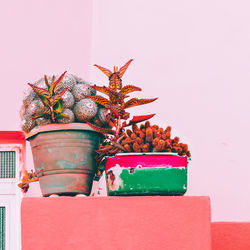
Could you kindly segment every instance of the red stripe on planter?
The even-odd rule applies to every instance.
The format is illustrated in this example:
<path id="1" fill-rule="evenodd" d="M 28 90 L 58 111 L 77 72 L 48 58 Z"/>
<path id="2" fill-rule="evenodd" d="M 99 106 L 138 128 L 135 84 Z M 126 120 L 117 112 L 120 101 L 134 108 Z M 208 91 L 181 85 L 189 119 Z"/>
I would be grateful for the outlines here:
<path id="1" fill-rule="evenodd" d="M 129 168 L 143 168 L 148 167 L 146 168 L 161 167 L 187 167 L 187 157 L 185 156 L 171 155 L 134 155 L 130 154 L 132 155 L 127 155 L 121 156 L 117 155 L 113 157 L 108 157 L 106 165 L 106 171 L 111 168 L 115 166 L 118 163 L 120 167 Z"/>

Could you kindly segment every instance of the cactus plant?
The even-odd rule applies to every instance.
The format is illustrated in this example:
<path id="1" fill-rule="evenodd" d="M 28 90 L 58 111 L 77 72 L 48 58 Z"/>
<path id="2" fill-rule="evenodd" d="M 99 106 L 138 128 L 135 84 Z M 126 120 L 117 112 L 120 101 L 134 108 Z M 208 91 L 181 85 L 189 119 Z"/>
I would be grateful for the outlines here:
<path id="1" fill-rule="evenodd" d="M 86 98 L 85 95 L 94 95 L 97 91 L 91 87 L 90 84 L 68 73 L 64 72 L 61 76 L 54 76 L 48 75 L 33 84 L 28 84 L 29 88 L 26 91 L 20 113 L 22 129 L 26 134 L 32 145 L 33 140 L 41 129 L 35 126 L 45 126 L 52 123 L 61 123 L 61 124 L 91 121 L 102 126 L 106 126 L 106 121 L 104 117 L 98 122 L 100 110 L 103 108 L 90 99 Z M 93 155 L 90 151 L 94 151 L 98 148 L 101 135 L 97 133 L 87 126 L 83 126 L 74 124 L 58 126 L 58 132 L 60 134 L 64 133 L 63 128 L 67 127 L 77 131 L 83 137 L 75 138 L 75 132 L 71 133 L 67 133 L 66 137 L 77 141 L 85 140 L 88 145 L 89 149 L 80 153 L 80 155 L 85 155 L 90 160 L 87 167 L 90 172 L 87 178 L 81 178 L 81 183 L 78 183 L 79 177 L 77 168 L 76 174 L 72 168 L 72 176 L 78 181 L 75 183 L 80 186 L 80 189 L 68 185 L 56 192 L 70 192 L 70 194 L 83 193 L 88 194 L 91 188 L 93 175 L 96 167 L 94 162 Z M 29 183 L 38 180 L 32 173 L 25 172 L 22 182 L 18 185 L 25 193 L 29 187 Z M 67 147 L 62 155 L 68 155 L 67 159 L 73 162 L 78 160 L 73 156 L 71 159 L 72 153 Z M 45 164 L 44 174 L 39 176 L 39 181 L 47 174 L 46 169 L 54 163 L 49 160 Z M 66 175 L 60 172 L 59 178 L 67 179 L 71 184 L 72 180 L 71 175 L 68 179 L 67 171 Z M 44 136 L 52 128 L 57 126 L 50 126 L 41 128 Z M 38 162 L 43 156 L 40 151 L 33 159 Z M 52 143 L 49 147 L 54 147 L 51 152 L 58 147 Z M 76 144 L 69 147 L 81 147 L 76 142 Z M 67 139 L 61 144 L 66 143 L 68 148 Z M 38 168 L 36 173 L 40 174 L 41 172 Z M 42 189 L 44 196 L 47 191 Z M 55 153 L 61 160 L 60 155 Z M 30 131 L 34 128 L 33 133 Z M 59 171 L 62 171 L 61 166 Z"/>
<path id="2" fill-rule="evenodd" d="M 86 122 L 92 119 L 97 113 L 97 104 L 93 101 L 89 99 L 83 99 L 78 102 L 77 103 L 74 108 L 74 112 L 76 116 L 78 121 L 82 122 Z"/>
<path id="3" fill-rule="evenodd" d="M 91 95 L 91 92 L 90 85 L 86 83 L 79 83 L 81 84 L 77 84 L 73 87 L 72 92 L 73 96 L 74 95 L 76 102 L 78 102 L 84 98 L 85 98 L 85 95 Z"/>
<path id="4" fill-rule="evenodd" d="M 90 121 L 99 126 L 108 126 L 105 117 L 99 117 L 99 110 L 103 109 L 103 106 L 98 105 L 93 101 L 85 97 L 85 95 L 96 95 L 96 90 L 91 87 L 90 84 L 78 77 L 65 72 L 59 76 L 53 76 L 49 75 L 42 78 L 33 84 L 29 84 L 29 89 L 26 89 L 22 107 L 20 111 L 20 115 L 22 123 L 22 130 L 27 133 L 36 126 L 43 126 L 52 123 L 62 123 L 83 122 Z"/>
<path id="5" fill-rule="evenodd" d="M 132 125 L 132 130 L 128 129 L 126 130 L 125 135 L 122 141 L 121 140 L 121 145 L 123 145 L 127 152 L 167 152 L 177 153 L 178 155 L 183 156 L 191 157 L 191 153 L 188 149 L 188 145 L 180 142 L 179 137 L 175 137 L 171 140 L 171 126 L 167 126 L 165 130 L 157 125 L 151 125 L 148 120 L 145 124 L 141 124 L 139 128 L 136 124 Z"/>

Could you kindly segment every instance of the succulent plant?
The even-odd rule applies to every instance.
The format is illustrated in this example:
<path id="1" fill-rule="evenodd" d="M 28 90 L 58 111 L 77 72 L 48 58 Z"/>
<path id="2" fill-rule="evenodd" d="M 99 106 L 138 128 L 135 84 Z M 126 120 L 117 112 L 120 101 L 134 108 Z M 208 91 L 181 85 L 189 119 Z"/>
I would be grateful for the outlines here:
<path id="1" fill-rule="evenodd" d="M 76 103 L 75 107 L 74 108 L 74 112 L 76 116 L 78 121 L 82 122 L 86 122 L 92 119 L 97 113 L 97 104 L 93 101 L 89 99 L 85 98 Z"/>
<path id="2" fill-rule="evenodd" d="M 64 117 L 58 118 L 57 121 L 59 123 L 73 123 L 75 120 L 75 116 L 73 112 L 71 111 L 73 110 L 68 109 L 64 109 L 63 112 L 65 114 L 69 117 L 68 118 Z"/>
<path id="3" fill-rule="evenodd" d="M 130 59 L 127 63 L 118 70 L 118 69 L 119 68 L 114 66 L 114 72 L 111 71 L 101 66 L 95 64 L 94 66 L 95 66 L 101 70 L 107 77 L 108 75 L 109 81 L 109 88 L 116 90 L 122 88 L 122 77 L 130 64 L 133 60 L 134 59 Z"/>
<path id="4" fill-rule="evenodd" d="M 41 126 L 48 125 L 46 124 L 51 124 L 51 120 L 47 118 L 41 117 L 39 118 L 38 118 L 35 120 L 36 124 L 36 125 Z"/>
<path id="5" fill-rule="evenodd" d="M 35 120 L 32 119 L 32 117 L 27 117 L 26 119 L 21 121 L 21 127 L 23 131 L 27 133 L 32 129 L 34 128 L 36 124 Z"/>
<path id="6" fill-rule="evenodd" d="M 72 92 L 72 93 L 74 97 L 76 102 L 78 102 L 83 99 L 84 99 L 86 95 L 91 95 L 91 92 L 90 85 L 86 83 L 80 83 L 82 84 L 77 84 L 73 87 Z"/>
<path id="7" fill-rule="evenodd" d="M 39 114 L 39 113 L 43 107 L 43 104 L 41 100 L 37 99 L 36 99 L 34 100 L 33 100 L 29 106 L 25 109 L 24 117 L 30 116 L 31 117 Z"/>
<path id="8" fill-rule="evenodd" d="M 76 76 L 64 72 L 60 77 L 51 75 L 43 77 L 33 84 L 29 84 L 29 88 L 26 89 L 24 98 L 23 99 L 23 104 L 20 111 L 20 115 L 23 129 L 27 133 L 36 126 L 43 126 L 52 123 L 60 123 L 83 122 L 90 121 L 94 124 L 100 126 L 107 126 L 107 121 L 102 112 L 103 111 L 107 112 L 107 109 L 91 100 L 86 98 L 85 95 L 96 95 L 96 90 L 89 85 L 86 81 Z M 87 99 L 84 101 L 80 100 Z"/>
<path id="9" fill-rule="evenodd" d="M 70 91 L 72 90 L 72 89 L 76 84 L 76 80 L 74 76 L 68 73 L 66 73 L 63 78 L 63 80 L 60 86 L 58 86 L 57 91 L 60 91 L 66 88 Z M 57 79 L 58 79 L 61 77 L 59 76 L 54 77 Z"/>
<path id="10" fill-rule="evenodd" d="M 126 131 L 124 134 L 124 138 L 121 141 L 121 145 L 125 148 L 127 152 L 169 152 L 176 153 L 181 156 L 191 157 L 191 153 L 188 149 L 188 145 L 180 142 L 179 137 L 175 137 L 171 140 L 171 126 L 167 126 L 165 130 L 157 125 L 151 125 L 148 120 L 145 124 L 141 124 L 139 128 L 135 123 L 132 127 L 132 130 L 128 129 Z"/>
<path id="11" fill-rule="evenodd" d="M 42 117 L 51 118 L 53 122 L 55 122 L 57 118 L 62 117 L 68 118 L 68 116 L 62 112 L 63 108 L 63 102 L 62 97 L 64 94 L 68 89 L 66 88 L 60 91 L 59 90 L 66 71 L 55 81 L 55 77 L 53 75 L 51 84 L 49 84 L 46 74 L 44 77 L 45 83 L 47 87 L 47 90 L 43 88 L 41 88 L 29 83 L 27 84 L 34 90 L 36 94 L 42 102 L 44 106 L 44 107 L 40 109 L 39 113 L 32 116 L 34 119 L 37 118 Z"/>
<path id="12" fill-rule="evenodd" d="M 129 152 L 121 143 L 122 139 L 126 136 L 124 132 L 125 128 L 129 126 L 152 118 L 155 114 L 139 116 L 134 116 L 128 123 L 126 122 L 130 115 L 126 110 L 128 108 L 149 103 L 154 101 L 158 98 L 148 99 L 144 99 L 132 98 L 126 101 L 124 100 L 130 96 L 126 95 L 135 91 L 141 91 L 141 88 L 131 85 L 127 85 L 123 86 L 122 81 L 122 77 L 132 61 L 132 58 L 123 66 L 118 70 L 118 68 L 114 66 L 114 72 L 100 66 L 94 65 L 109 77 L 109 87 L 103 86 L 91 86 L 96 90 L 108 96 L 108 99 L 98 95 L 94 96 L 86 95 L 85 97 L 90 99 L 109 110 L 109 113 L 105 114 L 105 120 L 102 113 L 101 119 L 107 121 L 109 128 L 104 128 L 88 122 L 89 125 L 97 131 L 102 133 L 105 135 L 106 139 L 105 143 L 97 151 L 97 159 L 101 160 L 103 156 L 108 155 L 113 155 L 118 152 Z"/>
<path id="13" fill-rule="evenodd" d="M 76 84 L 83 83 L 87 83 L 87 81 L 86 81 L 80 77 L 76 76 L 77 75 L 72 75 L 75 79 L 76 80 Z"/>
<path id="14" fill-rule="evenodd" d="M 27 107 L 29 106 L 36 97 L 36 95 L 34 91 L 30 91 L 30 89 L 28 90 L 26 90 L 24 94 L 23 103 L 24 106 Z"/>
<path id="15" fill-rule="evenodd" d="M 75 102 L 75 99 L 73 95 L 70 91 L 66 91 L 62 97 L 62 99 L 64 106 L 65 109 L 70 109 L 74 106 Z"/>
<path id="16" fill-rule="evenodd" d="M 97 116 L 102 125 L 104 125 L 108 124 L 108 120 L 106 118 L 109 113 L 109 110 L 105 108 L 99 108 L 97 114 Z"/>

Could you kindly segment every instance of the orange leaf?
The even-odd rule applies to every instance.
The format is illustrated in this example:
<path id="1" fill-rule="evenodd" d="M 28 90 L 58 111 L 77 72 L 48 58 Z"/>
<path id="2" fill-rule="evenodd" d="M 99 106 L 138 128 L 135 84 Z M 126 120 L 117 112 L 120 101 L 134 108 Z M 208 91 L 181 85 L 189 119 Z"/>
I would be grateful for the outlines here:
<path id="1" fill-rule="evenodd" d="M 110 97 L 114 96 L 118 96 L 118 93 L 114 90 L 110 88 L 108 88 L 104 86 L 102 87 L 94 85 L 95 86 L 90 86 L 93 88 L 98 91 L 107 95 Z"/>
<path id="2" fill-rule="evenodd" d="M 112 74 L 113 73 L 109 70 L 105 68 L 95 64 L 94 66 L 95 66 L 103 72 L 106 76 L 110 77 Z"/>
<path id="3" fill-rule="evenodd" d="M 118 74 L 120 73 L 116 72 L 114 73 L 113 73 L 109 79 L 109 86 L 110 88 L 115 90 L 123 88 L 122 87 L 122 81 Z"/>
<path id="4" fill-rule="evenodd" d="M 34 119 L 41 117 L 45 115 L 51 115 L 51 111 L 49 107 L 44 107 L 40 109 L 40 111 L 36 114 L 31 117 Z"/>
<path id="5" fill-rule="evenodd" d="M 32 89 L 36 92 L 35 93 L 38 95 L 44 96 L 43 97 L 48 99 L 49 97 L 50 99 L 50 94 L 47 90 L 36 86 L 32 84 L 28 83 L 29 86 L 33 88 Z"/>
<path id="6" fill-rule="evenodd" d="M 116 132 L 111 129 L 107 128 L 103 128 L 95 125 L 88 122 L 87 123 L 88 125 L 98 132 L 105 134 L 116 134 L 114 133 Z"/>
<path id="7" fill-rule="evenodd" d="M 117 143 L 114 141 L 110 142 L 113 143 L 111 144 L 115 146 L 114 147 L 118 148 L 125 152 L 127 151 L 121 144 Z"/>
<path id="8" fill-rule="evenodd" d="M 132 120 L 130 120 L 130 122 L 123 127 L 129 126 L 149 119 L 153 117 L 154 115 L 155 117 L 155 114 L 151 114 L 151 115 L 138 116 L 134 116 Z"/>
<path id="9" fill-rule="evenodd" d="M 67 72 L 66 70 L 57 80 L 55 83 L 54 80 L 52 82 L 50 92 L 51 90 L 51 95 L 53 94 L 54 88 L 56 92 L 58 89 L 59 89 L 64 77 Z"/>
<path id="10" fill-rule="evenodd" d="M 97 96 L 85 95 L 85 97 L 94 101 L 99 104 L 105 106 L 103 107 L 111 106 L 111 102 L 105 98 L 101 97 L 102 96 Z"/>
<path id="11" fill-rule="evenodd" d="M 90 87 L 98 91 L 107 95 L 109 95 L 110 92 L 108 91 L 107 87 L 104 86 L 102 87 L 94 85 Z"/>
<path id="12" fill-rule="evenodd" d="M 45 106 L 49 105 L 49 98 L 51 98 L 51 95 L 50 94 L 46 89 L 40 88 L 32 84 L 28 83 L 29 86 L 32 87 L 32 88 L 38 97 L 43 103 Z"/>
<path id="13" fill-rule="evenodd" d="M 97 152 L 100 152 L 107 151 L 113 148 L 113 146 L 111 145 L 109 145 L 98 149 Z"/>
<path id="14" fill-rule="evenodd" d="M 145 104 L 150 103 L 158 99 L 159 98 L 147 99 L 143 99 L 133 98 L 131 99 L 125 103 L 124 102 L 123 107 L 124 109 L 140 105 L 144 105 Z"/>
<path id="15" fill-rule="evenodd" d="M 130 59 L 125 65 L 120 68 L 118 72 L 119 72 L 119 77 L 122 78 L 122 77 L 130 64 L 133 60 L 134 59 Z"/>
<path id="16" fill-rule="evenodd" d="M 138 87 L 131 85 L 127 85 L 125 86 L 120 90 L 119 94 L 120 96 L 123 95 L 123 96 L 129 93 L 136 91 L 141 91 L 142 89 Z"/>
<path id="17" fill-rule="evenodd" d="M 111 112 L 114 112 L 117 117 L 122 116 L 125 112 L 125 111 L 122 107 L 118 106 L 107 106 L 106 108 L 110 109 Z"/>

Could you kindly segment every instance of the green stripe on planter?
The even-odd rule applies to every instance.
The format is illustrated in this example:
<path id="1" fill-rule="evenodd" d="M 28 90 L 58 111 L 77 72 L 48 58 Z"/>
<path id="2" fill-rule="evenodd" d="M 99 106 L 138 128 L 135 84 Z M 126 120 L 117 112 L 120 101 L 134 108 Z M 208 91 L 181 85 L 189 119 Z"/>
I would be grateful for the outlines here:
<path id="1" fill-rule="evenodd" d="M 107 173 L 108 177 L 108 192 L 110 196 L 117 195 L 182 195 L 186 192 L 187 186 L 187 168 L 183 167 L 178 168 L 137 168 L 133 169 L 125 168 L 120 168 L 121 171 L 112 171 L 112 175 Z"/>

